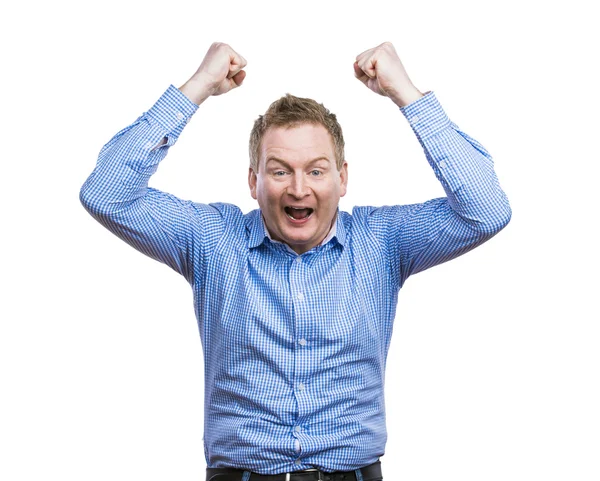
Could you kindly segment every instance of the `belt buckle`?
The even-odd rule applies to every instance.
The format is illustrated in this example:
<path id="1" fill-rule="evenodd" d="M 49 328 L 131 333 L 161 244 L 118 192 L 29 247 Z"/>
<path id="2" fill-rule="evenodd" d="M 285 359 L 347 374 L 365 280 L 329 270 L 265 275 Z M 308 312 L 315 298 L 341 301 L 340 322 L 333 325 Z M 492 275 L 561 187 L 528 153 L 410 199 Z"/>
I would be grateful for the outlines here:
<path id="1" fill-rule="evenodd" d="M 313 471 L 317 471 L 318 473 L 318 480 L 320 481 L 324 478 L 321 477 L 321 471 L 316 469 L 308 469 L 301 472 Z M 291 477 L 291 473 L 290 472 L 286 472 L 288 473 L 285 473 L 285 481 L 290 481 Z"/>
<path id="2" fill-rule="evenodd" d="M 291 479 L 291 474 L 293 474 L 301 472 L 315 472 L 315 470 L 318 474 L 318 481 L 325 481 L 325 479 L 323 476 L 324 473 L 320 470 L 315 468 L 310 468 L 301 471 L 297 471 L 293 473 L 289 472 L 285 473 L 285 481 L 290 481 Z"/>
<path id="3" fill-rule="evenodd" d="M 310 468 L 312 469 L 307 469 L 300 472 L 307 472 L 316 471 L 318 474 L 318 481 L 324 481 L 324 479 L 322 475 L 323 473 L 318 469 Z M 285 481 L 290 481 L 291 479 L 291 474 L 293 473 L 288 472 L 286 473 L 285 474 Z"/>

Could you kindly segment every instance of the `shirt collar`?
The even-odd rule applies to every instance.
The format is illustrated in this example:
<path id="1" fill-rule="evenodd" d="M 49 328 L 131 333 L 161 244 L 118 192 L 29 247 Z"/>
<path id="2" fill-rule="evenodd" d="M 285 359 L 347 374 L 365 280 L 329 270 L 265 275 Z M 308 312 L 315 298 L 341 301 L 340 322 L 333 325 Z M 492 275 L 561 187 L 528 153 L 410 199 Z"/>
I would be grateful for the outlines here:
<path id="1" fill-rule="evenodd" d="M 253 248 L 258 246 L 264 242 L 265 238 L 269 239 L 273 242 L 279 242 L 272 239 L 265 225 L 261 210 L 259 209 L 253 211 L 253 217 L 249 223 L 249 248 Z M 343 246 L 345 242 L 345 232 L 343 222 L 339 222 L 340 214 L 338 207 L 333 225 L 329 233 L 320 245 L 324 245 L 334 238 Z M 286 244 L 282 243 L 290 250 L 293 250 Z"/>

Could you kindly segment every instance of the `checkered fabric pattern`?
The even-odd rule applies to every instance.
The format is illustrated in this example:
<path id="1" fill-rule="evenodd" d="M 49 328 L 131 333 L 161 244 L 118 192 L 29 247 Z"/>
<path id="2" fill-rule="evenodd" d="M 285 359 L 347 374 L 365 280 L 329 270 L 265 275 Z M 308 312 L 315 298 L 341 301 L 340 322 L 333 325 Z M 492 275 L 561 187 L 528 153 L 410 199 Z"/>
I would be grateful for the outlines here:
<path id="1" fill-rule="evenodd" d="M 399 292 L 407 277 L 458 256 L 490 239 L 508 223 L 512 212 L 494 171 L 492 158 L 483 146 L 461 131 L 449 119 L 432 92 L 401 109 L 423 148 L 426 157 L 447 195 L 420 204 L 354 208 L 351 213 L 338 211 L 335 234 L 327 242 L 299 256 L 267 236 L 260 209 L 244 214 L 238 207 L 225 203 L 201 204 L 147 186 L 149 180 L 198 107 L 171 85 L 154 106 L 129 126 L 116 134 L 101 150 L 96 167 L 81 189 L 80 199 L 86 209 L 101 224 L 137 250 L 171 267 L 186 278 L 192 289 L 205 363 L 205 411 L 204 442 L 207 467 L 235 467 L 267 475 L 311 468 L 348 471 L 373 463 L 384 453 L 386 441 L 384 394 L 384 373 Z"/>

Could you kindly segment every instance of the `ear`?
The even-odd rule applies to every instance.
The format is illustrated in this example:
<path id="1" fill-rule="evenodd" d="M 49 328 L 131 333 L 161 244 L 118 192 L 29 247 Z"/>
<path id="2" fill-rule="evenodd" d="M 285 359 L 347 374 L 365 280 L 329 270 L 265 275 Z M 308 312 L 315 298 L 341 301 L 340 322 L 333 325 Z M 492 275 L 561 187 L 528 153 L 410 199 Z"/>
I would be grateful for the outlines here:
<path id="1" fill-rule="evenodd" d="M 252 167 L 249 168 L 248 178 L 248 182 L 250 190 L 251 195 L 253 199 L 257 200 L 256 189 L 257 181 L 257 177 Z"/>
<path id="2" fill-rule="evenodd" d="M 340 187 L 341 185 L 340 197 L 346 196 L 345 195 L 347 191 L 348 175 L 348 163 L 344 162 L 343 166 L 339 172 L 340 176 Z"/>

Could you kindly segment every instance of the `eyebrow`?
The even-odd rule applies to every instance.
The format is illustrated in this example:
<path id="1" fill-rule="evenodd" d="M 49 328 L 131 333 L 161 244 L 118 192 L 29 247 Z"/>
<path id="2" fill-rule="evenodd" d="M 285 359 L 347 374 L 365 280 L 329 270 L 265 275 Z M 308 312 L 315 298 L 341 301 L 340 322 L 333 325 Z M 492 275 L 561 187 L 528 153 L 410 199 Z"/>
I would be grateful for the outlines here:
<path id="1" fill-rule="evenodd" d="M 269 162 L 274 161 L 279 163 L 288 168 L 292 167 L 284 160 L 272 155 L 270 155 L 266 160 L 265 164 L 266 166 Z M 307 165 L 311 165 L 319 161 L 327 161 L 329 164 L 329 158 L 325 156 L 321 156 L 311 160 Z"/>

